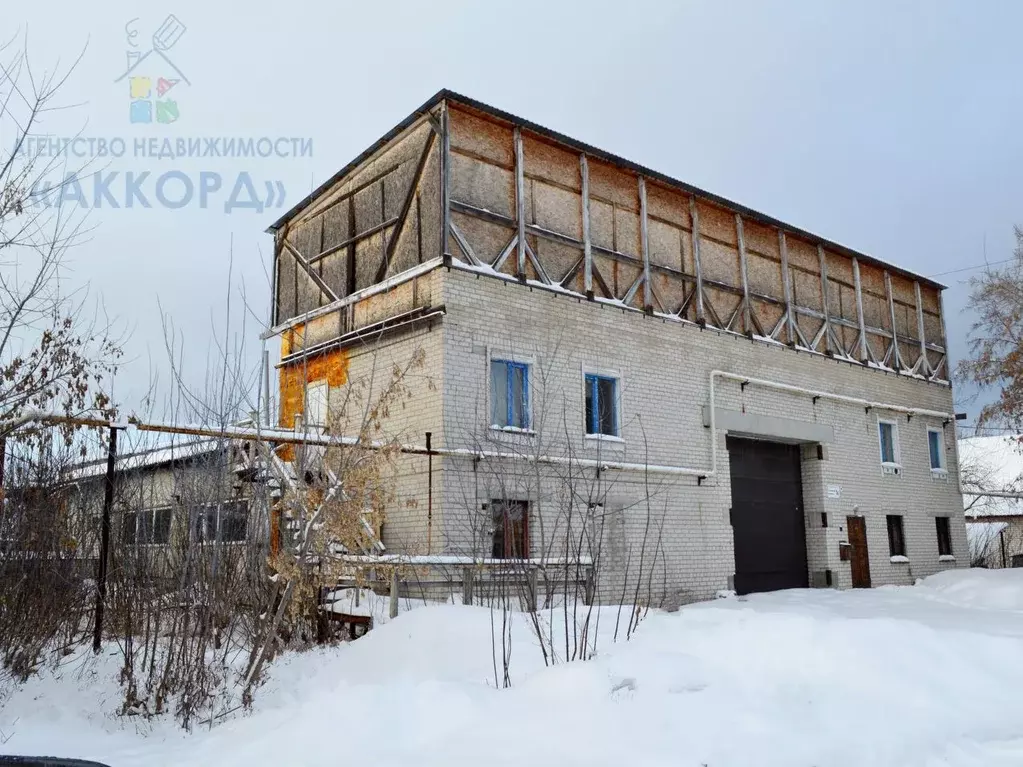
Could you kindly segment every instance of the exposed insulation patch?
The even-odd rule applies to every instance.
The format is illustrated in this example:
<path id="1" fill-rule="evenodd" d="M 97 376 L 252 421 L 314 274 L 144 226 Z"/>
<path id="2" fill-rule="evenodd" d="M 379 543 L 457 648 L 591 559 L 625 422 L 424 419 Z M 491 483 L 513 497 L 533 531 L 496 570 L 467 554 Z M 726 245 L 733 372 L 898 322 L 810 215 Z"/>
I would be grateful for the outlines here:
<path id="1" fill-rule="evenodd" d="M 279 425 L 284 428 L 293 428 L 295 416 L 304 412 L 304 395 L 306 384 L 325 380 L 331 388 L 343 386 L 347 381 L 349 362 L 347 352 L 342 349 L 329 351 L 282 367 L 279 374 L 280 388 L 280 418 Z M 287 344 L 287 340 L 282 340 L 282 355 Z"/>

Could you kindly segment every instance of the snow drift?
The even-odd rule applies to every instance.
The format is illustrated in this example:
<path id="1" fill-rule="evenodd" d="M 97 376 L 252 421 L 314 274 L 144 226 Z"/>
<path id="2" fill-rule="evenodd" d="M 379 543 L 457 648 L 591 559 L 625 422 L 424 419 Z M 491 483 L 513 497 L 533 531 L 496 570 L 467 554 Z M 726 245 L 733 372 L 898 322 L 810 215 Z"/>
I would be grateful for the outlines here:
<path id="1" fill-rule="evenodd" d="M 117 700 L 115 655 L 86 662 L 77 658 L 12 694 L 0 716 L 4 753 L 41 753 L 97 759 L 112 765 L 331 765 L 348 762 L 381 765 L 595 765 L 876 765 L 1017 765 L 1023 762 L 1023 718 L 1017 701 L 1023 682 L 1023 571 L 947 571 L 912 587 L 887 587 L 871 591 L 802 590 L 728 599 L 687 607 L 675 614 L 650 613 L 631 642 L 611 644 L 617 610 L 601 609 L 597 658 L 546 669 L 523 615 L 516 615 L 512 641 L 512 689 L 495 688 L 489 610 L 449 605 L 412 610 L 350 645 L 292 656 L 277 663 L 251 714 L 237 714 L 220 724 L 186 736 L 170 721 L 140 722 L 113 718 L 109 712 Z"/>

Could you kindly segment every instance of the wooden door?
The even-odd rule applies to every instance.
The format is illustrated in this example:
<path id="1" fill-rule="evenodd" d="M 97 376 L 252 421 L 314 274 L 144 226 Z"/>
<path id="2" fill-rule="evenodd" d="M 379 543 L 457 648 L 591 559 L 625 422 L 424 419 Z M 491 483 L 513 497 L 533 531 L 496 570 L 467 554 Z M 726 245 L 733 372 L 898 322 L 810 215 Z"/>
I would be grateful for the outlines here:
<path id="1" fill-rule="evenodd" d="M 865 523 L 865 518 L 857 516 L 847 516 L 847 529 L 848 541 L 851 547 L 851 567 L 852 587 L 857 588 L 871 588 L 871 581 Z"/>

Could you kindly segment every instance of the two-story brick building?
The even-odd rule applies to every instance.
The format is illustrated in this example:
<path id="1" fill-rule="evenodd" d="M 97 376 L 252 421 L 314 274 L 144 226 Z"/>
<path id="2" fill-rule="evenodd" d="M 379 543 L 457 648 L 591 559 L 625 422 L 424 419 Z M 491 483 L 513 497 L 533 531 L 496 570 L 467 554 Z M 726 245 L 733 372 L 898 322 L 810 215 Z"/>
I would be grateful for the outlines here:
<path id="1" fill-rule="evenodd" d="M 905 583 L 943 568 L 967 565 L 940 284 L 462 96 L 443 90 L 275 223 L 274 334 L 281 338 L 280 425 L 322 420 L 354 380 L 365 381 L 420 350 L 426 362 L 413 376 L 414 399 L 388 422 L 408 445 L 423 447 L 428 434 L 433 455 L 405 454 L 383 536 L 390 552 L 537 558 L 572 555 L 600 558 L 602 600 L 642 580 L 649 600 L 691 601 L 729 587 L 744 592 L 813 585 L 842 587 Z"/>

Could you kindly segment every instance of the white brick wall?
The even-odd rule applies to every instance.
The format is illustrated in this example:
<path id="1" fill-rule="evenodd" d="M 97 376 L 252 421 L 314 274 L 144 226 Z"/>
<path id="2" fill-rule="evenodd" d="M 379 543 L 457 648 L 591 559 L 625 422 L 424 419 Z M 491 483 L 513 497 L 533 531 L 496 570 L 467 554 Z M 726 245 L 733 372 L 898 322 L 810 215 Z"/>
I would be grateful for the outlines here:
<path id="1" fill-rule="evenodd" d="M 949 412 L 953 406 L 950 388 L 715 331 L 665 321 L 613 307 L 454 270 L 435 271 L 447 313 L 440 328 L 443 350 L 432 353 L 429 366 L 440 392 L 440 403 L 421 416 L 422 424 L 432 423 L 437 446 L 598 457 L 641 463 L 694 467 L 710 466 L 710 431 L 703 426 L 702 407 L 708 403 L 710 370 L 718 369 L 799 386 L 900 405 Z M 805 458 L 802 465 L 810 572 L 831 569 L 835 586 L 850 586 L 849 562 L 839 562 L 839 542 L 845 539 L 845 516 L 856 512 L 866 517 L 872 584 L 907 583 L 947 566 L 969 566 L 961 499 L 954 479 L 932 480 L 928 459 L 926 426 L 942 426 L 940 419 L 897 416 L 903 469 L 900 476 L 881 475 L 875 410 L 789 393 L 719 381 L 717 407 L 831 425 L 837 434 L 823 461 Z M 645 555 L 657 567 L 652 593 L 678 602 L 708 597 L 728 586 L 734 567 L 729 517 L 730 493 L 725 434 L 718 434 L 718 475 L 698 487 L 696 478 L 652 474 L 645 486 L 643 473 L 605 471 L 600 495 L 621 507 L 625 542 L 614 551 L 633 550 L 632 570 L 650 517 L 659 546 Z M 520 494 L 539 503 L 549 541 L 556 536 L 558 509 L 566 506 L 562 470 L 540 470 L 521 460 L 476 467 L 467 459 L 436 461 L 434 521 L 443 515 L 443 543 L 450 552 L 472 548 L 469 518 L 507 482 L 506 495 Z M 487 359 L 492 352 L 532 361 L 535 436 L 509 435 L 489 430 Z M 621 442 L 611 444 L 583 438 L 583 368 L 616 371 L 621 377 Z M 890 563 L 885 514 L 903 513 L 909 565 Z M 938 562 L 934 515 L 951 515 L 955 563 Z M 609 569 L 602 597 L 611 599 L 625 577 L 620 569 Z M 954 426 L 945 427 L 948 476 L 955 478 Z M 828 485 L 841 486 L 841 498 L 827 498 Z M 532 529 L 534 551 L 541 524 L 534 517 Z M 589 469 L 578 481 L 595 482 L 595 472 Z M 829 528 L 822 530 L 820 512 L 828 512 Z"/>
<path id="2" fill-rule="evenodd" d="M 377 405 L 379 392 L 391 379 L 394 366 L 404 367 L 419 350 L 424 353 L 424 364 L 407 375 L 405 382 L 413 392 L 411 398 L 392 407 L 383 421 L 380 439 L 397 439 L 405 443 L 425 445 L 425 432 L 432 432 L 435 445 L 444 442 L 440 375 L 443 369 L 443 340 L 440 323 L 431 326 L 422 325 L 398 334 L 385 335 L 378 341 L 369 341 L 348 349 L 348 385 L 331 391 L 331 403 L 337 403 L 350 396 L 356 397 L 346 405 L 356 430 L 364 407 Z M 383 531 L 383 540 L 390 553 L 427 554 L 429 501 L 428 494 L 427 457 L 417 455 L 402 455 L 397 458 L 392 488 L 396 497 L 386 514 Z M 439 498 L 444 475 L 436 469 L 433 477 L 434 499 Z M 434 291 L 442 272 L 435 271 L 422 280 L 429 282 L 422 288 Z M 440 506 L 434 501 L 434 531 L 439 526 Z M 438 541 L 440 533 L 434 532 L 432 541 Z"/>

